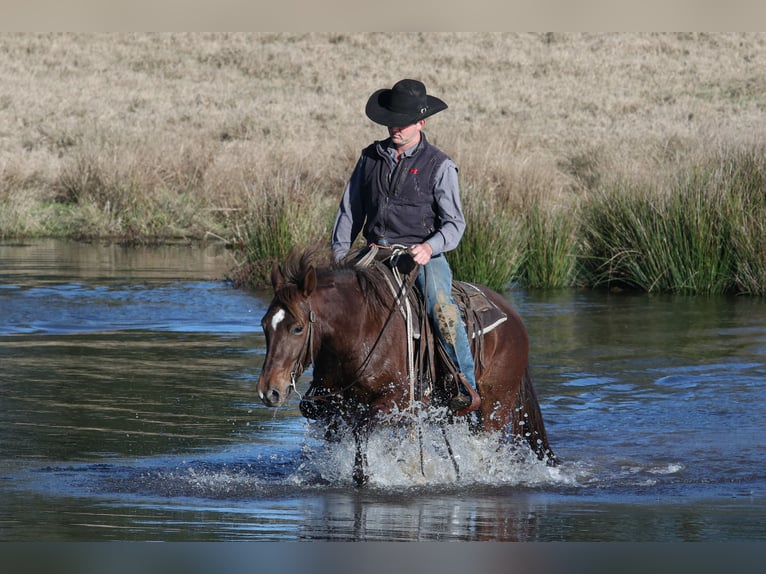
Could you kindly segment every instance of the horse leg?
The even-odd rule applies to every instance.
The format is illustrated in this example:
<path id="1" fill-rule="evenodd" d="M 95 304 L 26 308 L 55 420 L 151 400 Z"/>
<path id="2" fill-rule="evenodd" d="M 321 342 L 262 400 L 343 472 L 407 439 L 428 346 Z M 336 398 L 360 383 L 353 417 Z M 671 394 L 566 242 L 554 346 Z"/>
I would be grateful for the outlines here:
<path id="1" fill-rule="evenodd" d="M 353 479 L 357 487 L 365 486 L 369 480 L 367 455 L 366 455 L 370 433 L 371 433 L 373 424 L 373 414 L 368 406 L 356 405 L 352 427 L 355 445 L 355 456 L 353 474 Z"/>
<path id="2" fill-rule="evenodd" d="M 366 453 L 370 430 L 369 422 L 362 422 L 354 427 L 353 432 L 355 444 L 355 456 L 353 472 L 353 480 L 357 487 L 365 486 L 370 479 L 367 473 L 368 463 Z"/>
<path id="3" fill-rule="evenodd" d="M 440 426 L 441 430 L 449 456 L 453 465 L 456 475 L 456 480 L 460 480 L 460 469 L 447 435 L 446 428 L 446 422 L 441 420 Z M 421 458 L 422 456 L 422 447 L 421 449 Z"/>
<path id="4" fill-rule="evenodd" d="M 550 446 L 544 425 L 541 410 L 532 383 L 528 368 L 525 368 L 521 384 L 519 388 L 513 413 L 512 434 L 524 438 L 540 460 L 547 459 L 548 465 L 555 466 L 558 461 Z"/>

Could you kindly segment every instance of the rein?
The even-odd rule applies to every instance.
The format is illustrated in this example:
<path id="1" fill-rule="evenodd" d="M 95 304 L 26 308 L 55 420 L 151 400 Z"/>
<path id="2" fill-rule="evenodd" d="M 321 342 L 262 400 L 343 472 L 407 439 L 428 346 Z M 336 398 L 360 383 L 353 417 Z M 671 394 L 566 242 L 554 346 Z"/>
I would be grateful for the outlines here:
<path id="1" fill-rule="evenodd" d="M 404 310 L 408 333 L 408 377 L 411 387 L 414 383 L 414 370 L 412 346 L 412 311 L 407 296 L 413 284 L 416 274 L 414 270 L 407 277 L 403 277 L 397 268 L 396 264 L 399 257 L 407 252 L 407 247 L 399 245 L 385 248 L 391 251 L 392 268 L 399 287 L 398 292 L 385 276 L 384 276 L 395 298 L 385 322 L 373 345 L 362 363 L 354 374 L 354 379 L 367 367 L 378 345 L 396 313 L 397 308 L 401 309 L 404 302 Z M 372 259 L 368 260 L 369 254 L 357 266 L 368 266 Z M 369 253 L 377 253 L 378 246 L 372 245 Z M 415 396 L 411 393 L 411 397 Z"/>

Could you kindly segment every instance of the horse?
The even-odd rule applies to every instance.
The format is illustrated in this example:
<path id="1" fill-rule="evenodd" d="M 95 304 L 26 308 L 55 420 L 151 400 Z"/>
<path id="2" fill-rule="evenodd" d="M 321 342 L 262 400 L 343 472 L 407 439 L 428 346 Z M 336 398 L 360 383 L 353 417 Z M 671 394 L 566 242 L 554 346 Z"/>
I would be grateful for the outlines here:
<path id="1" fill-rule="evenodd" d="M 397 292 L 384 278 L 379 265 L 361 266 L 332 262 L 328 254 L 323 260 L 320 247 L 301 249 L 293 248 L 281 266 L 275 262 L 270 273 L 274 296 L 261 322 L 266 341 L 266 354 L 257 385 L 260 400 L 268 407 L 282 407 L 296 389 L 296 378 L 313 364 L 313 378 L 308 390 L 300 399 L 300 410 L 304 417 L 326 421 L 328 439 L 341 420 L 352 430 L 356 445 L 353 479 L 360 486 L 367 482 L 366 443 L 375 422 L 396 409 L 403 411 L 414 404 L 443 408 L 458 389 L 448 370 L 421 367 L 413 374 L 412 351 L 405 342 L 412 343 L 412 324 L 402 311 L 401 289 Z M 451 423 L 465 419 L 472 431 L 499 432 L 502 439 L 528 445 L 539 459 L 555 466 L 556 459 L 549 444 L 539 404 L 530 378 L 528 362 L 529 340 L 525 325 L 516 310 L 499 294 L 483 285 L 469 284 L 508 317 L 488 333 L 473 333 L 472 341 L 480 406 L 473 413 L 448 418 Z M 419 347 L 425 345 L 427 332 L 421 328 Z M 431 353 L 430 365 L 439 365 Z"/>

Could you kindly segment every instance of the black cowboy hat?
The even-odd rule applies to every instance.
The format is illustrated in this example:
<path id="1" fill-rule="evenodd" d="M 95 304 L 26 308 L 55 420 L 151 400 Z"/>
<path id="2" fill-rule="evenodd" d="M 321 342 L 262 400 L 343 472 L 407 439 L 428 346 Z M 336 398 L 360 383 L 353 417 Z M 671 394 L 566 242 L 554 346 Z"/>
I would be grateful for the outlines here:
<path id="1" fill-rule="evenodd" d="M 426 88 L 422 82 L 411 79 L 402 79 L 391 88 L 378 90 L 371 95 L 366 106 L 366 115 L 373 121 L 388 127 L 404 127 L 417 122 L 447 108 L 447 104 L 439 98 L 426 94 Z"/>

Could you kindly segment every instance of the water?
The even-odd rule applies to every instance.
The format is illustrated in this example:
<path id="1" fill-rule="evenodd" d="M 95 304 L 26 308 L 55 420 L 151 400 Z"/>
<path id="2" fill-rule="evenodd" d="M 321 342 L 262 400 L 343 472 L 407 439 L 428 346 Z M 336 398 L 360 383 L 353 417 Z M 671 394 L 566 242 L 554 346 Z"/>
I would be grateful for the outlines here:
<path id="1" fill-rule="evenodd" d="M 459 427 L 448 429 L 461 474 L 457 477 L 440 431 L 421 420 L 422 442 L 413 428 L 381 431 L 371 439 L 369 488 L 357 489 L 351 483 L 352 446 L 347 440 L 327 445 L 297 411 L 297 400 L 281 410 L 269 410 L 257 401 L 255 385 L 265 350 L 259 323 L 271 293 L 235 290 L 222 279 L 233 264 L 232 255 L 217 246 L 142 248 L 37 241 L 0 247 L 0 541 L 93 541 L 116 540 L 218 541 L 223 540 L 288 541 L 764 541 L 766 534 L 766 304 L 760 299 L 678 297 L 593 293 L 586 291 L 530 292 L 516 289 L 507 293 L 528 323 L 532 343 L 531 368 L 552 445 L 563 462 L 555 470 L 506 447 L 499 449 L 491 438 L 467 436 Z"/>

